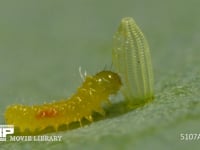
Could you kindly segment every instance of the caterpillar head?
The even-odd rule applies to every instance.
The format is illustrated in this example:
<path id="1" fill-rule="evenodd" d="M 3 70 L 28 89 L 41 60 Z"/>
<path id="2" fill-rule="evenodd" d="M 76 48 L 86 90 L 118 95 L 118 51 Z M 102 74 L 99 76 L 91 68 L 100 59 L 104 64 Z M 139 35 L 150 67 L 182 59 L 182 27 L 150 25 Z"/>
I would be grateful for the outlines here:
<path id="1" fill-rule="evenodd" d="M 103 91 L 107 91 L 111 94 L 115 94 L 120 88 L 122 84 L 121 80 L 118 74 L 110 71 L 102 71 L 98 73 L 94 76 L 94 77 L 97 84 L 99 88 L 105 90 Z"/>

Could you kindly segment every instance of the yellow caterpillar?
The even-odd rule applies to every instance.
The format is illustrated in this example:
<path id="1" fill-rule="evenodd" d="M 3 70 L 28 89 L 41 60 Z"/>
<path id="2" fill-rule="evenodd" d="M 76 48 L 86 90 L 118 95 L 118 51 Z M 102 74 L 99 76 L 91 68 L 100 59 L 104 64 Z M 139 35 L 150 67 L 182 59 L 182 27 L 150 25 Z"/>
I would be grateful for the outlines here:
<path id="1" fill-rule="evenodd" d="M 121 80 L 119 76 L 115 73 L 110 71 L 102 71 L 93 76 L 86 76 L 85 80 L 82 85 L 82 86 L 77 89 L 77 92 L 68 99 L 64 99 L 59 101 L 47 104 L 31 106 L 19 105 L 12 105 L 7 108 L 5 113 L 5 117 L 7 124 L 11 124 L 20 129 L 20 132 L 23 132 L 28 129 L 30 132 L 34 133 L 35 130 L 40 131 L 48 127 L 52 127 L 56 129 L 62 125 L 68 125 L 74 122 L 80 122 L 84 118 L 92 122 L 92 112 L 96 112 L 103 115 L 106 113 L 102 107 L 102 103 L 109 103 L 109 95 L 117 93 L 121 86 Z"/>

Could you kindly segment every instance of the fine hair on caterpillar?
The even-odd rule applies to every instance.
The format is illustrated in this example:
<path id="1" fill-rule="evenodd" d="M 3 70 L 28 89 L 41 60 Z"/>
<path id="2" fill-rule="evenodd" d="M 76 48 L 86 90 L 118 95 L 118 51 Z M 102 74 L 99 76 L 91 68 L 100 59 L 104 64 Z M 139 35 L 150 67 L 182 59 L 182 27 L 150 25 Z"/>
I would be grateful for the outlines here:
<path id="1" fill-rule="evenodd" d="M 6 109 L 5 114 L 6 123 L 11 124 L 19 128 L 20 132 L 25 132 L 23 131 L 28 130 L 33 133 L 37 130 L 37 131 L 41 131 L 48 127 L 52 127 L 56 130 L 62 125 L 67 125 L 67 127 L 70 123 L 77 122 L 81 122 L 84 118 L 92 122 L 93 118 L 92 116 L 94 112 L 105 116 L 105 112 L 102 104 L 109 104 L 109 96 L 117 93 L 121 86 L 121 81 L 120 77 L 116 73 L 109 71 L 102 71 L 93 76 L 85 76 L 84 81 L 81 86 L 77 89 L 76 93 L 69 98 L 47 104 L 30 106 L 20 105 L 19 104 L 10 106 Z"/>

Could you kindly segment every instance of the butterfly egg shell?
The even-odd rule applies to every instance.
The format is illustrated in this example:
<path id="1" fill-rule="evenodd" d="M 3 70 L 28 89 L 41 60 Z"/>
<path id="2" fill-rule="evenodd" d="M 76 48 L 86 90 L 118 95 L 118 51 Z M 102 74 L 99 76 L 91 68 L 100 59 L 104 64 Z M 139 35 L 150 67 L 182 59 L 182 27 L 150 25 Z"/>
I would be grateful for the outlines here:
<path id="1" fill-rule="evenodd" d="M 148 101 L 152 100 L 154 95 L 153 82 L 153 75 L 151 58 L 148 44 L 142 32 L 135 22 L 132 17 L 127 17 L 122 19 L 118 29 L 113 38 L 113 44 L 112 57 L 113 63 L 117 73 L 121 76 L 123 85 L 122 90 L 122 92 L 126 99 L 134 105 L 138 105 Z"/>
<path id="2" fill-rule="evenodd" d="M 86 76 L 85 80 L 82 85 L 78 88 L 76 93 L 72 95 L 69 99 L 65 99 L 47 104 L 30 106 L 20 105 L 15 105 L 9 106 L 6 110 L 5 115 L 5 119 L 7 124 L 11 124 L 20 129 L 20 132 L 25 132 L 23 131 L 28 130 L 34 134 L 37 131 L 41 131 L 48 127 L 52 127 L 57 130 L 59 126 L 64 125 L 68 126 L 71 123 L 76 122 L 80 122 L 84 118 L 92 122 L 92 115 L 94 111 L 105 116 L 105 112 L 102 106 L 102 103 L 108 103 L 110 95 L 117 93 L 121 86 L 121 81 L 120 77 L 116 73 L 109 71 L 102 71 L 93 76 Z"/>

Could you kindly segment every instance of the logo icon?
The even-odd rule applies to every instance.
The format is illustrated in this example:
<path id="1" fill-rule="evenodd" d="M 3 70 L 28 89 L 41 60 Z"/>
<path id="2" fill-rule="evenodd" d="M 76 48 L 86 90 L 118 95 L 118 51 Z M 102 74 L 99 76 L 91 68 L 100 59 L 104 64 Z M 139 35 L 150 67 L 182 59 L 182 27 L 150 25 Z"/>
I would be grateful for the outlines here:
<path id="1" fill-rule="evenodd" d="M 14 125 L 0 125 L 0 141 L 6 141 L 6 136 L 9 134 L 13 134 L 14 132 Z"/>

